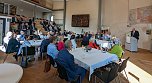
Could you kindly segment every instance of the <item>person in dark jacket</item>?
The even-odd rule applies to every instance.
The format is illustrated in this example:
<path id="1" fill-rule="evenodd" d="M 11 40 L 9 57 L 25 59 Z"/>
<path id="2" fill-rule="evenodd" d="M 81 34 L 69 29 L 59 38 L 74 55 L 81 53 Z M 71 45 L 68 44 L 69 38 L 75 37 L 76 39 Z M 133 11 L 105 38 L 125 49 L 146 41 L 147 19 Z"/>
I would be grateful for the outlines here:
<path id="1" fill-rule="evenodd" d="M 134 27 L 131 32 L 131 37 L 135 37 L 138 41 L 139 39 L 139 32 L 137 30 L 136 31 Z"/>
<path id="2" fill-rule="evenodd" d="M 6 53 L 9 53 L 18 52 L 20 46 L 20 42 L 17 41 L 15 37 L 12 37 L 9 41 L 7 46 Z"/>
<path id="3" fill-rule="evenodd" d="M 16 36 L 14 34 L 11 39 L 9 41 L 7 46 L 6 51 L 7 54 L 16 52 L 16 56 L 15 54 L 14 56 L 17 61 L 17 52 L 19 51 L 20 45 L 20 41 L 19 43 L 16 39 Z"/>
<path id="4" fill-rule="evenodd" d="M 41 56 L 42 58 L 42 53 L 45 52 L 47 52 L 47 47 L 50 43 L 49 37 L 48 39 L 44 39 L 41 44 L 40 47 Z"/>
<path id="5" fill-rule="evenodd" d="M 73 55 L 69 53 L 69 49 L 70 51 L 72 47 L 71 41 L 69 40 L 68 39 L 65 43 L 65 48 L 63 50 L 59 51 L 58 55 L 56 59 L 56 61 L 62 65 L 67 71 L 67 73 L 69 81 L 71 81 L 75 79 L 77 75 L 81 75 L 80 76 L 83 81 L 84 76 L 85 78 L 86 70 L 85 69 L 81 67 L 74 63 L 74 56 Z"/>
<path id="6" fill-rule="evenodd" d="M 82 45 L 85 46 L 89 45 L 89 36 L 87 32 L 86 31 L 85 35 L 82 40 Z"/>

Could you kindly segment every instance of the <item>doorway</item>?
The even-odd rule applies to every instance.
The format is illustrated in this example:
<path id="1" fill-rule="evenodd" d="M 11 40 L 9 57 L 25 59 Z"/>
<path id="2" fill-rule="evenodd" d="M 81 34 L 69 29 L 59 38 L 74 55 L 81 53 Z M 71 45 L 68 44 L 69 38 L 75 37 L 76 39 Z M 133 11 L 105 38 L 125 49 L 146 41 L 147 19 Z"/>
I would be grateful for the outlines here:
<path id="1" fill-rule="evenodd" d="M 4 29 L 5 25 L 5 19 L 4 18 L 0 18 L 0 45 L 4 44 L 3 43 L 3 39 L 5 35 L 4 36 L 5 32 L 5 27 Z"/>

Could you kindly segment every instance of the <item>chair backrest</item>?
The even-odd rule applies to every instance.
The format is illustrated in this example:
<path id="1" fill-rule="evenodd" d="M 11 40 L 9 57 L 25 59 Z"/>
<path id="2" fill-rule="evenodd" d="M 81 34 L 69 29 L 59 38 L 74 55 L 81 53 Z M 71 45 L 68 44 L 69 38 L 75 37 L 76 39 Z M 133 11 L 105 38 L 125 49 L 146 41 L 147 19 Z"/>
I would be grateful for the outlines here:
<path id="1" fill-rule="evenodd" d="M 129 57 L 126 59 L 121 63 L 120 64 L 120 68 L 119 66 L 118 72 L 120 72 L 125 69 L 127 65 L 127 61 L 128 61 L 130 57 Z"/>
<path id="2" fill-rule="evenodd" d="M 47 46 L 50 44 L 49 39 L 45 39 L 41 42 L 40 49 L 40 50 L 42 53 L 47 52 Z"/>
<path id="3" fill-rule="evenodd" d="M 41 48 L 41 52 L 44 52 L 42 53 L 47 52 L 47 46 L 43 46 L 43 48 Z"/>
<path id="4" fill-rule="evenodd" d="M 101 67 L 105 69 L 102 70 L 101 68 L 101 71 L 99 71 L 97 70 L 94 74 L 105 83 L 108 83 L 117 77 L 118 73 L 119 64 L 112 62 L 114 63 L 111 63 L 107 65 L 105 67 Z"/>
<path id="5" fill-rule="evenodd" d="M 66 70 L 66 68 L 60 63 L 56 60 L 55 63 L 56 61 L 57 66 L 57 70 L 59 74 L 59 76 L 61 79 L 65 79 L 65 80 L 70 82 L 71 83 L 81 83 L 81 79 L 80 75 L 76 75 L 74 79 L 70 80 L 69 78 L 68 80 L 68 70 Z M 72 72 L 71 71 L 71 73 L 72 73 Z"/>
<path id="6" fill-rule="evenodd" d="M 108 83 L 114 79 L 118 76 L 118 72 L 119 66 L 117 63 L 111 63 L 111 68 L 109 72 L 108 79 L 107 77 L 106 83 Z"/>
<path id="7" fill-rule="evenodd" d="M 26 55 L 35 55 L 35 47 L 23 47 L 23 53 L 24 57 Z"/>
<path id="8" fill-rule="evenodd" d="M 56 61 L 57 65 L 57 70 L 59 74 L 59 77 L 62 79 L 66 79 L 64 80 L 68 81 L 68 78 L 66 70 L 60 63 Z"/>
<path id="9" fill-rule="evenodd" d="M 124 55 L 124 53 L 121 54 L 123 55 L 119 58 L 119 62 L 120 62 Z"/>
<path id="10" fill-rule="evenodd" d="M 5 42 L 4 44 L 5 50 L 7 48 L 7 44 Z"/>
<path id="11" fill-rule="evenodd" d="M 55 62 L 52 56 L 47 54 L 47 58 L 48 56 L 50 60 L 50 64 L 54 66 L 55 64 Z"/>

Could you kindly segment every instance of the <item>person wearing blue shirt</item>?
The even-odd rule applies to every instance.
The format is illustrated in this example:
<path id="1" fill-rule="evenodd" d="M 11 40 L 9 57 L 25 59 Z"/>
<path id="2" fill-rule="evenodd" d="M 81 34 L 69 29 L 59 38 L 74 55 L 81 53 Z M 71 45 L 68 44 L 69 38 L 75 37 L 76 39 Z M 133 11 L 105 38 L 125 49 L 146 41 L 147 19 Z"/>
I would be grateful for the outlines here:
<path id="1" fill-rule="evenodd" d="M 50 43 L 47 48 L 47 53 L 50 57 L 51 55 L 54 60 L 58 54 L 58 51 L 56 45 L 55 45 L 57 41 L 56 42 L 56 37 L 54 36 L 53 35 L 50 39 Z"/>
<path id="2" fill-rule="evenodd" d="M 19 32 L 21 33 L 20 37 L 19 38 L 20 41 L 24 41 L 25 40 L 25 36 L 24 33 L 25 35 L 24 31 Z"/>
<path id="3" fill-rule="evenodd" d="M 65 43 L 65 48 L 63 50 L 59 51 L 59 53 L 56 59 L 54 60 L 59 63 L 67 70 L 67 74 L 69 81 L 71 81 L 75 79 L 78 74 L 80 76 L 82 80 L 81 81 L 84 79 L 86 73 L 86 69 L 85 69 L 81 67 L 76 64 L 75 64 L 74 60 L 74 56 L 70 53 L 69 54 L 69 50 L 71 50 L 72 46 L 72 44 L 70 40 L 67 40 Z"/>
<path id="4" fill-rule="evenodd" d="M 25 38 L 25 39 L 21 46 L 20 47 L 19 51 L 18 51 L 17 55 L 20 55 L 22 51 L 22 48 L 25 47 L 31 47 L 31 45 L 29 41 L 27 40 L 30 40 L 30 36 L 26 35 Z"/>

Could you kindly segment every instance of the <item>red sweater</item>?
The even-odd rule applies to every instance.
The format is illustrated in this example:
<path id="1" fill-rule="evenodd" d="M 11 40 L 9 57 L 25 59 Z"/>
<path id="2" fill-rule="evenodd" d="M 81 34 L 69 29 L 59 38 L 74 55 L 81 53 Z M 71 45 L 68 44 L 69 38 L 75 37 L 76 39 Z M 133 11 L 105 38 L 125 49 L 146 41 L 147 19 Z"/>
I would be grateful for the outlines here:
<path id="1" fill-rule="evenodd" d="M 89 46 L 92 48 L 98 49 L 99 48 L 95 43 L 91 42 L 89 42 Z"/>
<path id="2" fill-rule="evenodd" d="M 64 49 L 65 45 L 64 47 L 64 42 L 61 42 L 61 40 L 58 44 L 58 49 L 59 51 L 63 49 Z"/>

